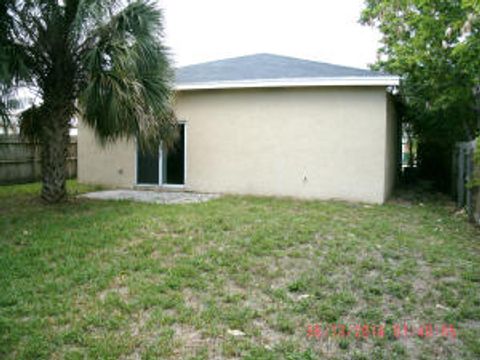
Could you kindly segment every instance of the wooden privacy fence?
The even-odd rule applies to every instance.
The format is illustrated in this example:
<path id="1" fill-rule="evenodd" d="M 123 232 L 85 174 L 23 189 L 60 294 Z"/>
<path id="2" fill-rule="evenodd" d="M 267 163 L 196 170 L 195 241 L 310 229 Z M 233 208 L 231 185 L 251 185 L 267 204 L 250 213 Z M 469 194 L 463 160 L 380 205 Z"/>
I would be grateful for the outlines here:
<path id="1" fill-rule="evenodd" d="M 479 210 L 475 203 L 475 193 L 477 190 L 469 187 L 468 184 L 472 181 L 475 169 L 474 158 L 474 154 L 476 147 L 476 141 L 469 142 L 460 142 L 456 144 L 453 157 L 453 173 L 454 177 L 453 182 L 453 191 L 456 201 L 458 207 L 466 209 L 469 215 L 469 217 L 473 220 L 479 215 L 474 212 Z"/>
<path id="2" fill-rule="evenodd" d="M 17 135 L 0 135 L 0 185 L 32 182 L 41 180 L 41 168 L 40 157 L 41 145 L 36 145 L 21 138 Z M 67 167 L 67 174 L 68 178 L 75 178 L 77 171 L 77 137 L 71 137 L 68 150 Z"/>

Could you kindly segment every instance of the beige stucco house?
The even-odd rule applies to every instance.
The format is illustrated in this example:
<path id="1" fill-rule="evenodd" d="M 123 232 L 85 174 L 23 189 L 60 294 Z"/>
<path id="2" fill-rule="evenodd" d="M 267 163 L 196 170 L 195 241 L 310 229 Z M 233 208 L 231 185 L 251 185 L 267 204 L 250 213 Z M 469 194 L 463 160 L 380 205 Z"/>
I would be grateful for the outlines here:
<path id="1" fill-rule="evenodd" d="M 177 69 L 175 111 L 182 124 L 180 137 L 174 152 L 159 149 L 158 153 L 144 154 L 138 151 L 134 141 L 122 141 L 101 147 L 90 129 L 80 124 L 78 134 L 78 178 L 80 182 L 130 188 L 143 186 L 204 192 L 284 196 L 312 199 L 339 199 L 377 203 L 383 203 L 391 193 L 395 182 L 397 159 L 397 126 L 388 88 L 398 85 L 398 78 L 375 72 L 267 54 L 261 54 L 194 65 Z"/>

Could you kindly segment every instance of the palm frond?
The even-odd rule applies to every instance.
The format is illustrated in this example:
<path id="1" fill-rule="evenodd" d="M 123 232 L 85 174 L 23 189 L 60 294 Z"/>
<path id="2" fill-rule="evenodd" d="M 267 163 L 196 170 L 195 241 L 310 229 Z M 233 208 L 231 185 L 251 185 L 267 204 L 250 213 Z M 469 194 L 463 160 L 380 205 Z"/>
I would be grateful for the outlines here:
<path id="1" fill-rule="evenodd" d="M 7 133 L 9 128 L 11 128 L 12 125 L 11 120 L 11 115 L 8 102 L 5 98 L 5 95 L 2 89 L 2 92 L 0 96 L 0 124 L 3 129 L 5 133 Z M 1 90 L 1 85 L 0 88 Z"/>
<path id="2" fill-rule="evenodd" d="M 175 132 L 176 124 L 171 104 L 172 100 L 171 82 L 172 77 L 167 50 L 158 42 L 161 35 L 161 12 L 151 3 L 136 0 L 112 18 L 109 23 L 97 28 L 90 47 L 82 59 L 86 75 L 87 82 L 79 103 L 84 121 L 94 129 L 100 141 L 113 141 L 122 137 L 136 137 L 142 147 L 157 146 L 159 141 L 171 138 Z"/>
<path id="3" fill-rule="evenodd" d="M 43 119 L 40 113 L 42 108 L 33 105 L 21 113 L 20 118 L 20 132 L 21 136 L 33 142 L 41 142 L 42 126 L 41 119 Z"/>

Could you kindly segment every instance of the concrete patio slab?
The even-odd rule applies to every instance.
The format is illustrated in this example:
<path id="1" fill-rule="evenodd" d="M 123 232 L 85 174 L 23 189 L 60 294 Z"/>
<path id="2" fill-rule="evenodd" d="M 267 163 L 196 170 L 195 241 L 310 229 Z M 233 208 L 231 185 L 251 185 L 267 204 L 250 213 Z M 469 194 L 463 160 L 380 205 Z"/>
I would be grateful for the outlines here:
<path id="1" fill-rule="evenodd" d="M 208 194 L 188 192 L 178 192 L 168 191 L 162 192 L 158 191 L 138 190 L 108 190 L 106 191 L 100 191 L 87 193 L 79 196 L 84 198 L 104 200 L 128 200 L 142 202 L 161 204 L 181 204 L 205 202 L 219 197 L 221 195 L 215 194 Z"/>

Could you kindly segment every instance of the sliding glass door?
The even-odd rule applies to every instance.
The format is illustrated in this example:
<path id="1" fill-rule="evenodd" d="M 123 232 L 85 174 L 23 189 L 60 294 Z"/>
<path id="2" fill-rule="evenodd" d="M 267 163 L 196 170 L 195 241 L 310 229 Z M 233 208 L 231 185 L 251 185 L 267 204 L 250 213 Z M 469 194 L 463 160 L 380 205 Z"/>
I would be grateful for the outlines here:
<path id="1" fill-rule="evenodd" d="M 168 148 L 162 146 L 156 151 L 142 151 L 139 147 L 137 150 L 137 184 L 142 185 L 184 185 L 185 181 L 186 155 L 185 146 L 186 138 L 185 129 L 185 124 L 179 124 L 179 135 L 172 147 Z"/>

